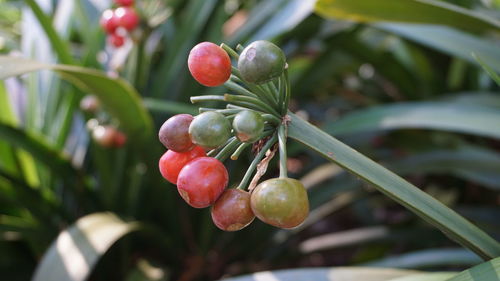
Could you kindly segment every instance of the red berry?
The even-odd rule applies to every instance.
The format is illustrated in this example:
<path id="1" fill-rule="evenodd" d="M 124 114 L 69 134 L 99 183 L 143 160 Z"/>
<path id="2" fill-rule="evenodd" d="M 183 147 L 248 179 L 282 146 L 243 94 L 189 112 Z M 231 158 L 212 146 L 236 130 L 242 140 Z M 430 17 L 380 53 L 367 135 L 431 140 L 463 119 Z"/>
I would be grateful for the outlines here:
<path id="1" fill-rule="evenodd" d="M 187 152 L 183 152 L 181 153 L 169 150 L 160 158 L 159 163 L 159 168 L 162 175 L 165 179 L 174 184 L 176 184 L 178 179 L 179 174 L 183 167 L 192 160 L 196 158 L 206 156 L 206 154 L 203 148 L 196 146 L 195 148 Z"/>
<path id="2" fill-rule="evenodd" d="M 125 37 L 115 33 L 108 35 L 108 40 L 109 44 L 110 44 L 116 48 L 118 48 L 124 45 L 125 41 Z"/>
<path id="3" fill-rule="evenodd" d="M 250 194 L 247 192 L 240 189 L 227 189 L 220 196 L 212 207 L 211 212 L 212 219 L 215 225 L 222 230 L 227 231 L 234 231 L 241 230 L 252 222 L 255 217 L 250 206 Z"/>
<path id="4" fill-rule="evenodd" d="M 229 176 L 225 166 L 217 159 L 209 157 L 201 157 L 193 160 L 183 167 L 179 175 L 177 182 L 177 188 L 182 198 L 190 205 L 195 208 L 204 208 L 209 206 L 216 201 L 227 185 Z"/>
<path id="5" fill-rule="evenodd" d="M 126 141 L 126 136 L 115 128 L 110 126 L 105 126 L 97 125 L 92 130 L 92 137 L 96 143 L 98 143 L 100 146 L 109 148 L 112 147 L 120 147 L 124 145 Z"/>
<path id="6" fill-rule="evenodd" d="M 120 6 L 132 6 L 134 4 L 134 0 L 114 0 L 115 4 L 116 4 Z"/>
<path id="7" fill-rule="evenodd" d="M 188 151 L 193 148 L 194 144 L 193 144 L 189 135 L 189 127 L 193 119 L 193 116 L 186 114 L 179 114 L 174 116 L 173 116 L 163 123 L 159 131 L 159 139 L 162 144 L 167 148 L 174 151 L 179 152 L 183 152 Z"/>
<path id="8" fill-rule="evenodd" d="M 114 33 L 117 28 L 119 24 L 118 19 L 112 9 L 108 9 L 103 12 L 103 13 L 100 20 L 100 24 L 103 29 L 109 34 L 110 34 Z"/>
<path id="9" fill-rule="evenodd" d="M 125 134 L 117 130 L 113 140 L 113 146 L 116 147 L 120 147 L 124 146 L 127 141 L 127 138 Z"/>
<path id="10" fill-rule="evenodd" d="M 129 31 L 130 31 L 136 28 L 139 22 L 139 17 L 135 10 L 129 7 L 120 7 L 115 10 L 115 14 L 118 20 L 118 24 L 119 26 L 124 28 Z"/>
<path id="11" fill-rule="evenodd" d="M 215 44 L 210 42 L 202 42 L 195 46 L 190 52 L 188 59 L 188 67 L 192 75 L 200 84 L 211 87 L 217 86 L 221 85 L 229 79 L 231 72 L 231 61 L 228 54 L 221 48 Z"/>

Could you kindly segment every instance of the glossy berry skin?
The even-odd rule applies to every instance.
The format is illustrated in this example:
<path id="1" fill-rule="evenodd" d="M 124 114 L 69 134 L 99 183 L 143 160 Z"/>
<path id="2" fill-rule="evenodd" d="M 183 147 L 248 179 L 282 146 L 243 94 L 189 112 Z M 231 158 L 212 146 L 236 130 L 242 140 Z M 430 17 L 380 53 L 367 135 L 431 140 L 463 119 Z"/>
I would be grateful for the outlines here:
<path id="1" fill-rule="evenodd" d="M 108 35 L 108 41 L 113 47 L 118 48 L 124 45 L 125 41 L 125 37 L 115 33 Z"/>
<path id="2" fill-rule="evenodd" d="M 134 4 L 134 0 L 113 0 L 115 1 L 113 2 L 119 6 L 132 6 Z"/>
<path id="3" fill-rule="evenodd" d="M 286 63 L 286 58 L 282 50 L 274 44 L 268 41 L 260 40 L 252 43 L 244 49 L 240 55 L 238 62 L 238 68 L 244 80 L 248 82 L 259 84 L 269 81 L 279 76 L 283 73 Z"/>
<path id="4" fill-rule="evenodd" d="M 211 216 L 214 223 L 219 229 L 226 231 L 237 231 L 242 229 L 251 223 L 255 217 L 250 206 L 250 194 L 247 192 L 240 189 L 226 189 L 216 201 L 211 210 Z"/>
<path id="5" fill-rule="evenodd" d="M 260 184 L 252 191 L 251 198 L 251 206 L 252 210 L 257 217 L 264 222 L 271 225 L 282 228 L 292 228 L 301 224 L 307 217 L 309 210 L 309 205 L 307 193 L 301 182 L 297 180 L 289 178 L 276 178 L 265 181 Z"/>
<path id="6" fill-rule="evenodd" d="M 105 30 L 105 32 L 109 34 L 113 34 L 119 26 L 119 22 L 113 10 L 109 9 L 108 9 L 103 12 L 103 13 L 101 17 L 100 22 L 101 27 Z"/>
<path id="7" fill-rule="evenodd" d="M 189 135 L 189 127 L 193 119 L 193 116 L 188 114 L 179 114 L 174 116 L 173 116 L 164 122 L 159 131 L 159 139 L 162 144 L 167 148 L 174 151 L 179 152 L 185 152 L 191 150 L 194 146 Z"/>
<path id="8" fill-rule="evenodd" d="M 229 176 L 225 166 L 217 159 L 210 157 L 201 157 L 193 160 L 183 167 L 179 175 L 177 182 L 178 191 L 182 198 L 191 206 L 195 208 L 204 208 L 209 206 L 216 201 L 227 186 Z"/>
<path id="9" fill-rule="evenodd" d="M 195 158 L 202 157 L 206 156 L 204 149 L 200 147 L 194 147 L 193 149 L 187 152 L 183 152 L 181 153 L 170 150 L 163 154 L 159 161 L 159 168 L 160 172 L 165 179 L 174 184 L 177 184 L 178 177 L 180 172 L 184 167 L 188 163 Z"/>
<path id="10" fill-rule="evenodd" d="M 131 31 L 136 28 L 139 22 L 139 17 L 138 15 L 133 8 L 127 7 L 120 7 L 115 10 L 115 14 L 117 18 L 119 26 L 124 28 L 128 31 Z"/>
<path id="11" fill-rule="evenodd" d="M 225 143 L 231 135 L 231 124 L 222 114 L 212 111 L 208 111 L 200 114 L 194 118 L 189 127 L 189 132 L 192 142 L 207 149 L 211 149 L 219 147 Z"/>
<path id="12" fill-rule="evenodd" d="M 213 87 L 221 85 L 228 80 L 231 74 L 231 61 L 227 52 L 214 43 L 208 42 L 202 42 L 195 46 L 190 52 L 188 59 L 188 68 L 194 79 L 204 86 Z"/>
<path id="13" fill-rule="evenodd" d="M 248 110 L 243 110 L 236 115 L 232 123 L 234 131 L 236 136 L 240 141 L 245 142 L 252 143 L 260 139 L 263 133 L 264 129 L 264 121 L 261 115 L 254 111 Z"/>

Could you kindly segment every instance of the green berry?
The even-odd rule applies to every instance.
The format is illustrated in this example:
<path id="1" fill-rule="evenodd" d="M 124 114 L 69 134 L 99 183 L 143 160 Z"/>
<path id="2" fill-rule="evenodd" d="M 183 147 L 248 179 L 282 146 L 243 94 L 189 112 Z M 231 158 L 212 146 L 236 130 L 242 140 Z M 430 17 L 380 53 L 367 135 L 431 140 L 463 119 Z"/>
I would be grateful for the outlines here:
<path id="1" fill-rule="evenodd" d="M 219 147 L 223 145 L 228 139 L 231 135 L 231 124 L 222 114 L 212 111 L 202 113 L 194 118 L 189 127 L 189 134 L 191 138 L 192 142 L 207 149 L 211 149 Z"/>
<path id="2" fill-rule="evenodd" d="M 278 77 L 283 73 L 286 63 L 286 59 L 282 50 L 274 44 L 268 41 L 260 40 L 252 43 L 244 49 L 240 55 L 238 62 L 238 68 L 244 80 L 248 82 L 259 84 L 264 83 Z"/>

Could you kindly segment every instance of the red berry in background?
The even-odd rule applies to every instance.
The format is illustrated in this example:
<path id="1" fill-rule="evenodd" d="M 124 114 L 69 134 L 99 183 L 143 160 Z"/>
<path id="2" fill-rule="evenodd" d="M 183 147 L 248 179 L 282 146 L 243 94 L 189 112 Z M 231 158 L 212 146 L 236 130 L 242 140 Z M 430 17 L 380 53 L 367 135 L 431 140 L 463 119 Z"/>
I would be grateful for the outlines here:
<path id="1" fill-rule="evenodd" d="M 205 150 L 202 148 L 197 146 L 191 150 L 187 152 L 177 152 L 169 150 L 160 158 L 159 162 L 159 166 L 160 172 L 165 179 L 174 184 L 176 184 L 178 179 L 179 174 L 183 167 L 192 160 L 196 158 L 206 156 Z"/>
<path id="2" fill-rule="evenodd" d="M 252 222 L 255 217 L 250 206 L 250 193 L 247 192 L 240 189 L 227 189 L 222 193 L 213 206 L 211 210 L 211 216 L 215 225 L 222 230 L 227 231 L 234 231 L 241 230 Z"/>
<path id="3" fill-rule="evenodd" d="M 114 3 L 120 6 L 132 6 L 134 4 L 134 0 L 114 0 Z"/>
<path id="4" fill-rule="evenodd" d="M 119 25 L 118 19 L 115 14 L 113 10 L 109 9 L 108 9 L 103 12 L 103 13 L 100 20 L 100 24 L 103 29 L 109 34 L 111 34 L 115 32 Z"/>
<path id="5" fill-rule="evenodd" d="M 103 147 L 109 148 L 114 147 L 120 147 L 124 145 L 126 141 L 126 136 L 115 128 L 110 126 L 104 126 L 98 125 L 92 129 L 92 137 L 94 141 L 98 144 Z"/>
<path id="6" fill-rule="evenodd" d="M 115 14 L 117 18 L 119 26 L 124 28 L 129 31 L 130 31 L 136 28 L 139 22 L 139 17 L 138 15 L 133 8 L 127 7 L 120 7 L 115 10 Z"/>
<path id="7" fill-rule="evenodd" d="M 99 110 L 100 106 L 100 103 L 96 96 L 92 95 L 87 95 L 81 99 L 80 104 L 80 109 L 85 112 L 90 113 L 95 113 Z"/>
<path id="8" fill-rule="evenodd" d="M 116 147 L 120 147 L 124 146 L 127 141 L 127 138 L 125 134 L 117 130 L 113 140 L 113 146 Z"/>
<path id="9" fill-rule="evenodd" d="M 190 205 L 195 208 L 204 208 L 209 206 L 217 200 L 228 184 L 228 173 L 224 165 L 217 159 L 210 157 L 201 157 L 193 160 L 183 167 L 179 175 L 177 182 L 178 191 L 182 198 Z"/>
<path id="10" fill-rule="evenodd" d="M 192 115 L 186 114 L 179 114 L 174 116 L 173 116 L 163 123 L 159 131 L 159 139 L 162 144 L 167 148 L 174 151 L 179 152 L 183 152 L 188 151 L 194 147 L 194 146 L 189 135 L 189 127 L 193 119 L 194 119 Z"/>
<path id="11" fill-rule="evenodd" d="M 109 44 L 110 44 L 116 48 L 118 48 L 124 45 L 125 41 L 125 37 L 121 35 L 114 33 L 109 35 L 108 36 L 108 40 Z"/>
<path id="12" fill-rule="evenodd" d="M 216 44 L 209 42 L 202 42 L 195 46 L 190 52 L 188 59 L 188 67 L 192 75 L 200 84 L 211 87 L 217 86 L 221 85 L 229 79 L 231 72 L 231 62 L 229 56 L 226 51 L 225 51 Z"/>

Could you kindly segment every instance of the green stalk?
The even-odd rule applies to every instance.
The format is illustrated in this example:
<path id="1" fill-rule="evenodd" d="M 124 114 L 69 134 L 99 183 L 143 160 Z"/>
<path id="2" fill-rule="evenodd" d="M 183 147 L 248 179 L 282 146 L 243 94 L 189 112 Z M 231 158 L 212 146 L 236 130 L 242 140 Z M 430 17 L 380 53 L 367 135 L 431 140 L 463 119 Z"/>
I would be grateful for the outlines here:
<path id="1" fill-rule="evenodd" d="M 230 79 L 236 83 L 244 84 L 244 85 L 250 89 L 250 91 L 260 98 L 274 107 L 277 107 L 276 102 L 268 92 L 263 89 L 263 88 L 253 84 L 244 82 L 243 80 L 232 74 Z"/>
<path id="2" fill-rule="evenodd" d="M 229 89 L 241 95 L 247 96 L 255 98 L 258 98 L 258 96 L 241 86 L 236 83 L 231 81 L 232 80 L 228 80 L 228 81 L 224 83 L 224 87 L 225 86 Z"/>
<path id="3" fill-rule="evenodd" d="M 240 142 L 236 137 L 231 137 L 226 145 L 220 151 L 214 158 L 218 159 L 219 161 L 224 162 L 233 152 Z"/>
<path id="4" fill-rule="evenodd" d="M 264 111 L 271 114 L 278 116 L 280 116 L 280 114 L 273 108 L 267 104 L 258 99 L 250 97 L 244 96 L 238 96 L 227 94 L 224 95 L 224 100 L 231 103 L 235 103 L 237 106 L 239 102 L 242 102 L 246 104 L 252 104 L 261 111 Z"/>
<path id="5" fill-rule="evenodd" d="M 252 144 L 250 143 L 241 143 L 240 145 L 230 157 L 231 160 L 237 160 L 242 152 L 249 146 Z"/>
<path id="6" fill-rule="evenodd" d="M 285 85 L 284 83 L 285 89 L 285 93 L 284 106 L 281 113 L 282 113 L 283 116 L 287 113 L 290 99 L 291 93 L 288 71 L 288 68 L 286 68 L 284 72 L 285 78 Z"/>
<path id="7" fill-rule="evenodd" d="M 194 96 L 190 97 L 190 101 L 194 104 L 194 103 L 212 101 L 226 101 L 224 96 L 216 95 L 206 95 L 202 96 Z"/>
<path id="8" fill-rule="evenodd" d="M 255 157 L 251 163 L 244 176 L 237 188 L 239 189 L 246 190 L 251 177 L 255 170 L 257 166 L 264 157 L 267 151 L 268 150 L 276 143 L 277 137 L 275 133 L 272 138 L 268 140 L 261 150 L 259 152 Z"/>
<path id="9" fill-rule="evenodd" d="M 223 43 L 219 46 L 226 51 L 229 55 L 237 60 L 239 59 L 239 54 L 230 47 L 224 43 Z"/>
<path id="10" fill-rule="evenodd" d="M 280 170 L 279 177 L 282 178 L 286 178 L 288 177 L 287 172 L 287 162 L 286 164 L 287 159 L 286 140 L 286 125 L 279 125 L 278 132 L 279 155 L 279 166 Z"/>
<path id="11" fill-rule="evenodd" d="M 285 73 L 284 73 L 280 76 L 279 81 L 279 89 L 277 98 L 278 100 L 278 106 L 281 110 L 281 112 L 283 112 L 285 96 L 286 96 L 286 89 L 288 86 L 286 83 Z"/>
<path id="12" fill-rule="evenodd" d="M 265 122 L 271 123 L 277 125 L 279 125 L 281 122 L 281 120 L 277 117 L 271 114 L 264 114 L 260 115 L 262 116 Z"/>

